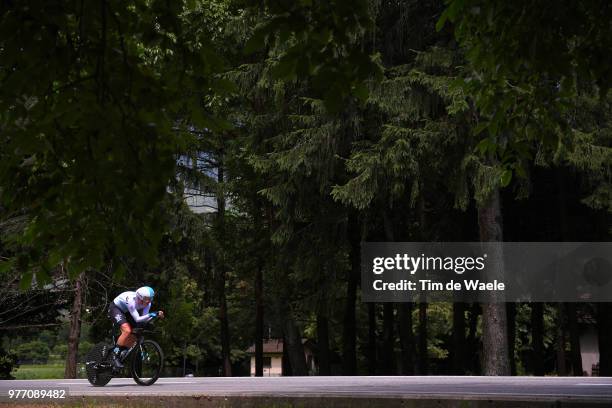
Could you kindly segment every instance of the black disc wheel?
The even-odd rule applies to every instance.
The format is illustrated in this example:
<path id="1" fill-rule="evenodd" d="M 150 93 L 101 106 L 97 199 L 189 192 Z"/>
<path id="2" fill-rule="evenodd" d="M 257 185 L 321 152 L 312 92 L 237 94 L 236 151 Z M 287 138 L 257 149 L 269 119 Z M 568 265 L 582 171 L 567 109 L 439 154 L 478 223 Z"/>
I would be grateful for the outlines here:
<path id="1" fill-rule="evenodd" d="M 95 386 L 104 386 L 111 380 L 112 374 L 110 360 L 110 345 L 103 343 L 98 343 L 89 352 L 86 357 L 86 372 L 88 381 Z"/>
<path id="2" fill-rule="evenodd" d="M 132 376 L 136 383 L 140 385 L 147 386 L 154 384 L 161 374 L 163 367 L 163 353 L 161 347 L 155 342 L 151 340 L 146 340 L 132 352 Z"/>

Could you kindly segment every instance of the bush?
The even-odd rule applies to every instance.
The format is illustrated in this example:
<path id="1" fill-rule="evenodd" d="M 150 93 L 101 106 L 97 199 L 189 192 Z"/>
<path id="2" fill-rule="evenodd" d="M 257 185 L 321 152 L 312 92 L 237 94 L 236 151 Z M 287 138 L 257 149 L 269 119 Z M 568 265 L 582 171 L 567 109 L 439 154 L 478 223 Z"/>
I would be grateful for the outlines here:
<path id="1" fill-rule="evenodd" d="M 20 366 L 17 363 L 17 356 L 11 353 L 7 353 L 5 350 L 0 347 L 0 380 L 6 380 L 15 379 L 11 375 L 11 371 Z"/>
<path id="2" fill-rule="evenodd" d="M 24 360 L 31 361 L 35 363 L 46 363 L 49 357 L 50 352 L 49 348 L 46 343 L 39 340 L 34 341 L 22 344 L 16 347 L 15 353 L 20 361 Z"/>
<path id="3" fill-rule="evenodd" d="M 93 348 L 94 344 L 90 342 L 85 340 L 81 340 L 79 344 L 78 355 L 78 361 L 81 362 L 85 362 L 86 356 L 89 351 Z"/>
<path id="4" fill-rule="evenodd" d="M 65 359 L 67 355 L 67 350 L 68 348 L 66 344 L 58 344 L 53 348 L 52 352 L 55 356 L 61 360 Z"/>

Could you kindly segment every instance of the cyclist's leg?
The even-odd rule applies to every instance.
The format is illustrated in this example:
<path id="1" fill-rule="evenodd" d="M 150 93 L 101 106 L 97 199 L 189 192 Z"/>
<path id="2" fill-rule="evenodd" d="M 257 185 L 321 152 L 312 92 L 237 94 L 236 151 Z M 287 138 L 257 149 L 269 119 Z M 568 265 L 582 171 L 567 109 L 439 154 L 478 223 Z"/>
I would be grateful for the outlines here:
<path id="1" fill-rule="evenodd" d="M 121 326 L 121 332 L 122 336 L 125 336 L 121 344 L 121 346 L 126 348 L 130 348 L 136 344 L 137 338 L 133 333 L 132 335 L 132 329 L 138 326 L 138 325 L 133 319 L 131 315 L 127 314 L 125 315 L 127 326 L 123 324 Z"/>
<path id="2" fill-rule="evenodd" d="M 113 322 L 114 325 L 119 325 L 121 332 L 116 341 L 116 346 L 113 350 L 113 363 L 115 368 L 119 369 L 123 367 L 121 360 L 123 351 L 128 349 L 132 343 L 131 326 L 125 314 L 115 305 L 111 304 L 109 311 L 109 316 Z"/>
<path id="3" fill-rule="evenodd" d="M 119 307 L 117 307 L 113 302 L 109 307 L 108 313 L 108 317 L 112 320 L 114 325 L 120 326 L 124 324 L 122 323 L 127 323 L 128 321 L 125 315 L 121 310 Z"/>
<path id="4" fill-rule="evenodd" d="M 113 324 L 120 327 L 120 334 L 116 342 L 116 345 L 123 348 L 127 348 L 131 347 L 134 343 L 136 339 L 131 333 L 133 323 L 132 319 L 127 316 L 124 312 L 115 305 L 111 304 L 108 311 L 109 316 L 113 322 Z"/>
<path id="5" fill-rule="evenodd" d="M 117 329 L 122 323 L 126 321 L 124 316 L 121 310 L 112 302 L 109 306 L 107 313 L 107 317 L 111 320 L 112 324 L 112 334 L 113 342 L 116 344 L 118 338 L 120 333 L 117 335 Z"/>
<path id="6" fill-rule="evenodd" d="M 127 322 L 122 323 L 120 327 L 121 331 L 121 335 L 119 337 L 117 341 L 117 345 L 121 347 L 128 348 L 132 347 L 136 341 L 136 337 L 132 333 L 132 329 L 131 324 Z"/>

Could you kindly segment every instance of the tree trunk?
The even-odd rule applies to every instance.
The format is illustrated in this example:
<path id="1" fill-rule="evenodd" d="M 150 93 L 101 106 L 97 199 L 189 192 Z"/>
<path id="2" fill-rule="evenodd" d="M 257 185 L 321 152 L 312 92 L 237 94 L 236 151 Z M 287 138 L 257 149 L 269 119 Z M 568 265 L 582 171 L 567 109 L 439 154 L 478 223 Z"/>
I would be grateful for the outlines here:
<path id="1" fill-rule="evenodd" d="M 255 352 L 255 376 L 259 377 L 263 376 L 263 348 L 264 326 L 263 286 L 263 267 L 261 264 L 261 260 L 259 260 L 259 265 L 257 266 L 255 284 L 256 311 Z"/>
<path id="2" fill-rule="evenodd" d="M 283 325 L 284 338 L 285 340 L 284 347 L 287 353 L 289 363 L 291 367 L 291 374 L 295 376 L 304 376 L 308 375 L 304 351 L 299 330 L 295 324 L 290 310 L 286 309 L 283 315 L 284 320 Z"/>
<path id="3" fill-rule="evenodd" d="M 427 330 L 427 304 L 423 293 L 423 298 L 418 304 L 419 309 L 418 346 L 418 370 L 420 375 L 428 375 L 428 363 Z M 417 213 L 419 220 L 419 227 L 421 239 L 422 241 L 426 241 L 426 234 L 425 227 L 426 223 L 425 210 L 425 197 L 421 194 L 418 199 L 417 206 Z M 424 191 L 422 184 L 419 189 L 420 191 Z"/>
<path id="4" fill-rule="evenodd" d="M 468 356 L 470 356 L 470 360 L 469 365 L 473 376 L 481 373 L 480 359 L 480 348 L 477 339 L 478 316 L 480 315 L 480 303 L 472 303 L 469 314 L 469 321 L 468 338 L 467 342 L 469 351 L 468 352 Z"/>
<path id="5" fill-rule="evenodd" d="M 219 274 L 219 282 L 218 286 L 220 303 L 219 308 L 219 315 L 221 330 L 221 342 L 223 365 L 223 376 L 232 376 L 231 368 L 230 353 L 230 337 L 227 310 L 227 303 L 225 291 L 225 270 L 223 265 L 221 264 Z"/>
<path id="6" fill-rule="evenodd" d="M 381 372 L 386 375 L 391 375 L 395 374 L 395 364 L 394 345 L 395 341 L 394 332 L 394 304 L 390 302 L 383 303 L 383 338 L 382 363 Z"/>
<path id="7" fill-rule="evenodd" d="M 390 302 L 383 303 L 383 337 L 382 360 L 382 374 L 391 375 L 395 374 L 395 358 L 394 347 L 395 343 L 394 326 L 394 304 Z M 394 242 L 394 233 L 393 224 L 387 212 L 383 211 L 383 219 L 386 241 L 389 242 Z"/>
<path id="8" fill-rule="evenodd" d="M 406 375 L 414 375 L 414 361 L 413 357 L 414 353 L 414 338 L 412 326 L 412 313 L 413 303 L 406 302 L 398 303 L 399 334 L 401 349 L 401 374 Z"/>
<path id="9" fill-rule="evenodd" d="M 565 319 L 564 304 L 560 302 L 556 304 L 557 312 L 557 318 L 556 325 L 557 329 L 556 344 L 556 350 L 557 372 L 558 376 L 567 376 L 566 358 L 565 345 L 566 341 L 565 332 Z"/>
<path id="10" fill-rule="evenodd" d="M 598 339 L 600 359 L 599 362 L 599 376 L 612 376 L 612 303 L 606 302 L 597 304 L 598 308 L 597 322 L 598 330 Z"/>
<path id="11" fill-rule="evenodd" d="M 204 248 L 203 263 L 205 277 L 203 277 L 203 283 L 207 278 L 212 277 L 211 279 L 214 284 L 215 274 L 215 267 L 214 252 L 212 249 Z M 202 286 L 203 290 L 203 301 L 205 305 L 212 305 L 216 304 L 216 285 L 204 285 Z"/>
<path id="12" fill-rule="evenodd" d="M 419 324 L 418 347 L 418 366 L 420 375 L 428 375 L 428 361 L 427 338 L 428 329 L 427 326 L 427 306 L 428 306 L 426 302 L 419 302 Z"/>
<path id="13" fill-rule="evenodd" d="M 510 371 L 507 344 L 505 305 L 498 303 L 482 303 L 483 313 L 483 374 L 492 376 L 494 375 L 505 376 L 510 375 Z M 497 332 L 500 327 L 503 327 L 502 333 Z"/>
<path id="14" fill-rule="evenodd" d="M 359 230 L 360 225 L 357 217 L 349 217 L 347 234 L 351 249 L 350 256 L 350 267 L 347 272 L 347 289 L 345 309 L 344 314 L 342 343 L 343 343 L 343 355 L 342 362 L 344 375 L 356 375 L 356 313 L 355 309 L 356 305 L 356 294 L 360 271 L 360 254 L 361 234 Z"/>
<path id="15" fill-rule="evenodd" d="M 186 373 L 186 363 L 187 359 L 186 352 L 187 347 L 186 340 L 185 338 L 183 345 L 183 359 L 182 372 L 182 376 L 185 377 Z"/>
<path id="16" fill-rule="evenodd" d="M 316 312 L 317 345 L 318 369 L 318 375 L 327 376 L 331 375 L 331 364 L 330 357 L 329 336 L 328 301 L 328 296 L 327 292 L 329 287 L 328 278 L 330 275 L 328 265 L 321 265 L 319 279 L 320 285 L 318 306 Z"/>
<path id="17" fill-rule="evenodd" d="M 82 272 L 77 279 L 75 283 L 75 292 L 73 304 L 70 317 L 70 325 L 68 341 L 68 346 L 65 369 L 64 378 L 76 378 L 77 374 L 77 363 L 79 342 L 81 330 L 81 317 L 85 291 L 86 280 L 84 271 Z"/>
<path id="18" fill-rule="evenodd" d="M 283 345 L 282 366 L 282 376 L 291 376 L 293 375 L 291 367 L 289 355 L 287 346 L 287 340 L 285 336 L 283 336 Z"/>
<path id="19" fill-rule="evenodd" d="M 461 375 L 465 374 L 465 314 L 466 304 L 462 302 L 455 302 L 453 305 L 453 331 L 452 335 L 453 340 L 452 357 L 452 371 L 454 375 Z"/>
<path id="20" fill-rule="evenodd" d="M 533 373 L 537 376 L 544 376 L 544 362 L 543 355 L 544 351 L 543 340 L 543 303 L 539 302 L 535 302 L 531 304 L 531 316 L 532 338 L 532 343 L 531 345 L 532 349 Z"/>
<path id="21" fill-rule="evenodd" d="M 485 375 L 510 375 L 510 369 L 508 353 L 506 309 L 505 304 L 490 298 L 488 302 L 482 303 L 483 327 L 482 335 L 483 343 L 483 369 Z M 499 191 L 495 189 L 491 194 L 486 202 L 479 206 L 478 211 L 479 233 L 481 242 L 503 242 L 502 218 Z M 503 255 L 500 248 L 496 248 L 488 254 L 489 264 L 494 266 L 495 270 L 491 270 L 492 277 L 503 281 Z"/>
<path id="22" fill-rule="evenodd" d="M 319 375 L 327 376 L 332 374 L 331 373 L 329 341 L 329 336 L 328 319 L 324 312 L 320 311 L 317 315 L 317 338 L 319 371 Z"/>
<path id="23" fill-rule="evenodd" d="M 570 352 L 571 358 L 572 374 L 575 376 L 582 376 L 583 372 L 582 361 L 579 338 L 579 333 L 575 303 L 567 303 L 567 316 L 570 341 Z"/>
<path id="24" fill-rule="evenodd" d="M 231 368 L 230 351 L 230 336 L 227 309 L 227 301 L 225 289 L 226 279 L 225 255 L 221 252 L 217 258 L 217 287 L 219 299 L 219 310 L 221 350 L 223 363 L 223 376 L 232 376 Z M 225 201 L 223 185 L 224 185 L 224 160 L 223 151 L 219 152 L 218 165 L 217 185 L 218 189 L 217 194 L 217 221 L 219 244 L 224 243 L 225 233 Z"/>
<path id="25" fill-rule="evenodd" d="M 582 360 L 580 352 L 579 335 L 577 331 L 575 305 L 572 303 L 563 304 L 561 302 L 558 306 L 558 341 L 563 343 L 557 345 L 557 356 L 559 375 L 567 375 L 567 369 L 564 364 L 566 360 L 565 351 L 565 325 L 562 323 L 567 319 L 567 326 L 570 338 L 570 355 L 572 368 L 574 376 L 582 376 Z M 565 184 L 565 178 L 562 171 L 559 167 L 556 171 L 556 179 L 559 196 L 558 203 L 561 237 L 564 242 L 571 241 L 566 204 L 567 196 Z M 564 309 L 568 309 L 566 314 Z"/>
<path id="26" fill-rule="evenodd" d="M 368 350 L 367 357 L 368 375 L 376 375 L 377 359 L 377 355 L 376 332 L 377 328 L 376 319 L 376 304 L 372 302 L 368 304 Z"/>
<path id="27" fill-rule="evenodd" d="M 510 302 L 506 304 L 506 306 L 508 325 L 508 343 L 510 368 L 510 372 L 512 376 L 516 376 L 517 374 L 515 351 L 516 331 L 516 303 Z"/>

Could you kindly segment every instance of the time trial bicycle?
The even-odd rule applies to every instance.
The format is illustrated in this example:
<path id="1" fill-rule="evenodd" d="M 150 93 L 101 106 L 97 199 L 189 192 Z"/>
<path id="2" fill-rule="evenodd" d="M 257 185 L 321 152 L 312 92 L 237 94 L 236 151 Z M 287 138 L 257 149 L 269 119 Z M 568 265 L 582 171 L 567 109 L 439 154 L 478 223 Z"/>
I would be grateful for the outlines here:
<path id="1" fill-rule="evenodd" d="M 120 376 L 125 369 L 129 369 L 130 374 L 136 383 L 143 386 L 149 386 L 155 383 L 163 370 L 163 351 L 157 342 L 144 338 L 144 334 L 153 332 L 150 328 L 151 323 L 157 319 L 157 317 L 143 325 L 139 325 L 131 330 L 137 341 L 120 359 L 121 363 L 126 363 L 123 370 L 113 366 L 112 351 L 116 345 L 117 337 L 117 326 L 113 324 L 112 335 L 112 343 L 98 343 L 87 354 L 85 367 L 88 380 L 93 386 L 104 386 L 114 377 Z"/>

